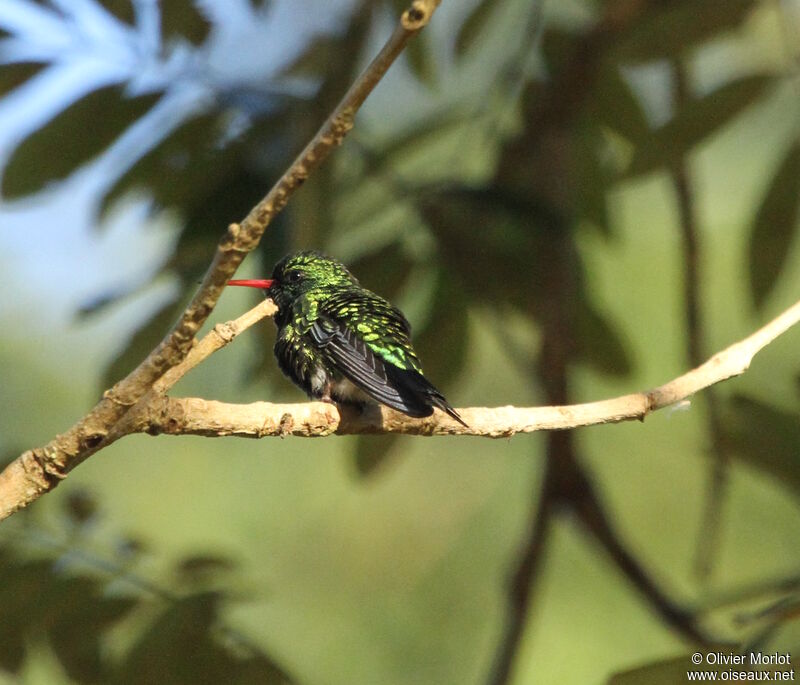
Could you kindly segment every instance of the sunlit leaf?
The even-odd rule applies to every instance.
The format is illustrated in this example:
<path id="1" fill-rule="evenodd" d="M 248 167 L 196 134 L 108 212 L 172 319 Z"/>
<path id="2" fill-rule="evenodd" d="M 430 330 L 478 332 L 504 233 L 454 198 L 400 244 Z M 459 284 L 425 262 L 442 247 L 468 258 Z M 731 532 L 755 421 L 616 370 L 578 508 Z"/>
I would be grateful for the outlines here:
<path id="1" fill-rule="evenodd" d="M 789 413 L 752 398 L 738 395 L 729 402 L 724 419 L 724 432 L 725 438 L 737 455 L 774 477 L 776 481 L 791 488 L 796 494 L 800 494 L 800 416 L 796 413 Z"/>
<path id="2" fill-rule="evenodd" d="M 749 247 L 749 272 L 751 289 L 755 303 L 760 307 L 777 281 L 786 263 L 797 233 L 800 216 L 800 143 L 796 143 L 790 150 L 776 171 L 762 200 L 753 223 Z"/>
<path id="3" fill-rule="evenodd" d="M 674 165 L 707 137 L 719 131 L 747 107 L 755 102 L 774 81 L 770 75 L 755 75 L 734 80 L 705 96 L 688 102 L 668 123 L 652 132 L 649 137 L 641 141 L 625 174 L 631 176 L 650 172 L 659 167 Z"/>
<path id="4" fill-rule="evenodd" d="M 23 140 L 12 154 L 2 176 L 2 194 L 7 198 L 14 198 L 37 192 L 53 181 L 62 180 L 82 165 L 106 149 L 128 126 L 139 118 L 155 103 L 159 96 L 154 94 L 131 98 L 126 96 L 121 88 L 113 86 L 94 91 L 62 112 L 42 128 Z M 91 131 L 86 130 L 91 121 Z"/>
<path id="5" fill-rule="evenodd" d="M 688 50 L 709 39 L 739 26 L 754 6 L 756 0 L 681 0 L 676 2 L 662 3 L 650 3 L 652 8 L 641 21 L 634 23 L 629 31 L 624 34 L 615 49 L 619 58 L 630 61 L 648 61 L 667 58 L 680 58 Z"/>

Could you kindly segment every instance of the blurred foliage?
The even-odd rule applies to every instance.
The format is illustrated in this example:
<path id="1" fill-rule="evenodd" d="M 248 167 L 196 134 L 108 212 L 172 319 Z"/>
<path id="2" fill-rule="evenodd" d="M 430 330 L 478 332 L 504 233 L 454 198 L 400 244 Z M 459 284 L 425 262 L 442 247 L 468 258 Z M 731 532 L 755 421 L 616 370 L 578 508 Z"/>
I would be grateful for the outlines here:
<path id="1" fill-rule="evenodd" d="M 118 551 L 114 558 L 97 558 L 91 550 L 96 529 L 102 518 L 94 497 L 81 490 L 70 492 L 59 530 L 51 531 L 24 514 L 4 529 L 0 545 L 0 581 L 3 619 L 0 623 L 0 672 L 20 675 L 30 653 L 47 647 L 71 683 L 238 683 L 288 684 L 290 680 L 271 659 L 226 627 L 219 617 L 220 606 L 229 601 L 226 591 L 212 588 L 225 585 L 224 576 L 236 567 L 232 560 L 217 556 L 193 556 L 177 561 L 175 589 L 153 585 L 135 572 L 143 550 L 140 542 L 119 535 L 114 545 Z M 111 649 L 114 633 L 126 625 L 133 628 L 126 649 Z"/>
<path id="2" fill-rule="evenodd" d="M 612 384 L 636 374 L 638 360 L 619 322 L 591 286 L 593 264 L 585 249 L 586 235 L 608 247 L 620 239 L 613 195 L 621 188 L 652 181 L 701 155 L 705 145 L 746 121 L 752 110 L 769 106 L 798 74 L 794 63 L 727 70 L 709 83 L 692 78 L 690 98 L 676 98 L 670 67 L 676 63 L 697 69 L 700 58 L 731 39 L 754 40 L 746 27 L 762 12 L 779 10 L 754 0 L 602 0 L 543 11 L 539 4 L 512 0 L 475 0 L 453 10 L 456 20 L 440 34 L 433 25 L 413 41 L 382 87 L 388 103 L 380 115 L 364 113 L 347 145 L 307 181 L 267 235 L 255 259 L 264 276 L 287 251 L 306 246 L 342 252 L 363 284 L 412 309 L 416 345 L 430 377 L 445 391 L 471 380 L 470 354 L 483 334 L 492 336 L 531 395 L 549 399 L 552 384 L 529 330 L 545 331 L 571 371 L 589 372 Z M 106 74 L 76 88 L 44 124 L 19 139 L 5 162 L 0 189 L 6 201 L 31 196 L 103 158 L 107 174 L 98 203 L 98 227 L 123 200 L 138 192 L 156 209 L 174 209 L 180 231 L 173 253 L 158 271 L 178 277 L 182 293 L 157 309 L 120 347 L 101 378 L 105 388 L 133 368 L 162 337 L 206 266 L 227 224 L 241 219 L 274 182 L 329 113 L 374 48 L 377 33 L 408 4 L 403 0 L 342 3 L 326 29 L 313 29 L 285 61 L 250 73 L 259 60 L 238 54 L 258 47 L 244 30 L 277 22 L 276 2 L 210 3 L 200 0 L 153 3 L 109 0 L 78 3 L 19 1 L 19 10 L 48 21 L 86 50 L 62 56 L 48 31 L 27 31 L 0 12 L 0 26 L 8 42 L 0 48 L 0 94 L 9 97 L 70 60 L 105 58 L 111 47 L 97 38 L 95 9 L 108 9 L 104 26 L 120 38 Z M 190 554 L 176 563 L 173 580 L 179 591 L 111 593 L 102 575 L 62 565 L 60 552 L 32 554 L 15 541 L 0 548 L 0 666 L 17 675 L 33 645 L 47 644 L 67 676 L 76 682 L 285 682 L 285 677 L 266 655 L 226 635 L 218 615 L 231 598 L 224 578 L 237 565 L 214 553 Z M 767 170 L 747 234 L 748 289 L 755 306 L 764 308 L 791 265 L 800 218 L 800 142 L 796 125 L 776 164 Z M 798 413 L 741 395 L 725 401 L 724 439 L 738 459 L 764 472 L 796 495 L 800 483 Z M 359 474 L 382 473 L 402 442 L 391 436 L 365 436 L 348 443 Z M 682 657 L 614 676 L 610 683 L 673 682 L 689 665 Z M 260 340 L 245 379 L 270 383 L 277 375 L 270 353 L 271 331 L 259 326 Z M 73 497 L 68 508 L 72 528 L 85 531 L 99 515 L 92 499 Z M 133 293 L 100 292 L 80 323 L 88 326 Z M 105 643 L 121 623 L 138 631 L 125 649 L 108 650 Z M 521 322 L 524 354 L 515 354 L 503 321 Z M 242 36 L 228 45 L 226 70 L 211 59 L 225 35 Z M 278 383 L 268 391 L 297 398 L 296 391 Z M 759 130 L 748 130 L 742 148 L 758 140 Z M 476 63 L 492 72 L 478 83 Z M 643 85 L 646 71 L 659 86 Z M 83 533 L 66 545 L 79 547 Z"/>

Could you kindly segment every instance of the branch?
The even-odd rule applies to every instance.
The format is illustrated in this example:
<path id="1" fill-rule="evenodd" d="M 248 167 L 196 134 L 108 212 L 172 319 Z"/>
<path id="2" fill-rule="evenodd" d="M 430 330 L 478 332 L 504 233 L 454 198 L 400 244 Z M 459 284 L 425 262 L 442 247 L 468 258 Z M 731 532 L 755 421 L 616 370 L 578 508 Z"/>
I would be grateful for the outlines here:
<path id="1" fill-rule="evenodd" d="M 590 403 L 561 406 L 520 408 L 511 406 L 490 408 L 485 407 L 457 409 L 468 425 L 464 427 L 439 411 L 424 419 L 415 419 L 385 407 L 369 407 L 363 411 L 319 402 L 296 404 L 278 404 L 259 402 L 245 405 L 231 404 L 194 398 L 176 398 L 160 397 L 131 413 L 123 428 L 126 433 L 255 437 L 292 435 L 306 437 L 352 434 L 399 433 L 413 435 L 468 435 L 497 438 L 544 430 L 559 430 L 645 418 L 649 413 L 684 400 L 701 390 L 745 372 L 758 352 L 800 320 L 800 300 L 756 332 L 713 356 L 703 364 L 665 384 L 648 391 Z"/>
<path id="2" fill-rule="evenodd" d="M 198 291 L 173 328 L 156 348 L 127 377 L 105 392 L 101 401 L 77 423 L 45 445 L 24 452 L 0 474 L 0 521 L 53 488 L 77 465 L 107 444 L 115 424 L 150 391 L 154 384 L 170 369 L 180 364 L 191 350 L 197 333 L 215 306 L 225 285 L 247 254 L 256 248 L 266 228 L 287 203 L 291 195 L 343 140 L 352 127 L 355 114 L 412 36 L 427 24 L 441 0 L 414 0 L 403 14 L 397 27 L 380 52 L 354 83 L 314 137 L 273 187 L 240 224 L 231 224 L 219 243 L 215 255 Z"/>

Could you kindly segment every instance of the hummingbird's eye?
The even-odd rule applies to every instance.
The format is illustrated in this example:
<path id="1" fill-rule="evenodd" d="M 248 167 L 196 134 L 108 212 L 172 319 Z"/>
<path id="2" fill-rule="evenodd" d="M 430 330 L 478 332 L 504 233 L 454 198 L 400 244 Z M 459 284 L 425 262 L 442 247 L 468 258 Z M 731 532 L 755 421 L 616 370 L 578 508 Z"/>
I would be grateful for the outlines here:
<path id="1" fill-rule="evenodd" d="M 302 279 L 303 275 L 302 271 L 296 269 L 289 271 L 286 275 L 286 280 L 291 283 L 297 283 Z"/>

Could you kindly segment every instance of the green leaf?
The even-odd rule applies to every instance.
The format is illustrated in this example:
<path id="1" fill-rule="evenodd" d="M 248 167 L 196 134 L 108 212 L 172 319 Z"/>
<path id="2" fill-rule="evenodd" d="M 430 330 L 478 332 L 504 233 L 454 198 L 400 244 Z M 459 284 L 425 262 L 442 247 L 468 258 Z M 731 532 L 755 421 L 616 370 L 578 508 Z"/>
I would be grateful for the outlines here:
<path id="1" fill-rule="evenodd" d="M 734 80 L 705 96 L 688 102 L 667 124 L 653 131 L 638 146 L 625 176 L 632 176 L 648 173 L 660 167 L 674 165 L 705 139 L 720 130 L 760 97 L 768 85 L 774 82 L 772 75 L 755 75 Z"/>
<path id="2" fill-rule="evenodd" d="M 149 685 L 153 683 L 197 684 L 208 683 L 261 683 L 265 685 L 283 685 L 290 682 L 286 675 L 264 654 L 254 650 L 249 645 L 224 643 L 219 639 L 221 631 L 218 621 L 219 597 L 211 592 L 190 596 L 173 602 L 143 634 L 127 655 L 119 670 L 119 677 L 113 681 L 121 685 Z"/>
<path id="3" fill-rule="evenodd" d="M 424 31 L 414 36 L 408 43 L 404 51 L 405 56 L 412 72 L 420 82 L 427 86 L 432 87 L 436 85 L 437 75 L 436 63 L 431 53 L 429 33 Z"/>
<path id="4" fill-rule="evenodd" d="M 465 297 L 497 307 L 507 303 L 535 318 L 539 316 L 545 301 L 547 282 L 539 260 L 547 253 L 549 241 L 546 227 L 559 219 L 534 198 L 507 191 L 502 185 L 477 188 L 460 187 L 428 196 L 421 205 L 422 214 L 442 247 L 440 253 L 442 262 L 449 271 L 449 276 Z M 504 265 L 503 275 L 497 274 L 498 265 Z"/>
<path id="5" fill-rule="evenodd" d="M 755 0 L 681 0 L 676 2 L 648 4 L 655 9 L 646 13 L 642 19 L 633 23 L 629 31 L 620 35 L 621 40 L 615 49 L 617 56 L 623 60 L 635 62 L 680 58 L 689 50 L 740 25 L 755 5 Z"/>
<path id="6" fill-rule="evenodd" d="M 12 154 L 2 176 L 2 195 L 7 198 L 16 198 L 38 192 L 50 183 L 64 179 L 79 167 L 102 152 L 131 124 L 138 119 L 155 104 L 160 95 L 152 94 L 131 98 L 125 95 L 121 87 L 109 86 L 92 92 L 63 111 L 47 124 L 22 141 Z M 86 134 L 89 125 L 91 134 Z"/>
<path id="7" fill-rule="evenodd" d="M 738 456 L 772 476 L 781 484 L 790 487 L 796 494 L 800 494 L 800 418 L 797 413 L 789 413 L 752 398 L 737 395 L 730 400 L 723 418 L 724 438 Z"/>
<path id="8" fill-rule="evenodd" d="M 0 667 L 11 673 L 18 673 L 24 663 L 29 635 L 31 628 L 41 625 L 43 615 L 46 609 L 51 582 L 50 565 L 47 561 L 21 562 L 6 558 L 0 566 L 0 607 L 2 607 L 2 620 L 0 620 Z"/>
<path id="9" fill-rule="evenodd" d="M 604 70 L 595 89 L 594 96 L 590 103 L 593 115 L 593 122 L 610 129 L 633 143 L 637 143 L 647 138 L 650 134 L 651 130 L 640 101 L 628 82 L 621 73 L 618 65 L 613 64 Z"/>
<path id="10" fill-rule="evenodd" d="M 479 39 L 487 24 L 492 10 L 496 8 L 498 4 L 495 0 L 480 0 L 476 6 L 474 7 L 460 27 L 457 34 L 455 47 L 456 51 L 456 55 L 460 58 L 464 56 L 466 52 L 470 50 Z"/>
<path id="11" fill-rule="evenodd" d="M 608 192 L 611 181 L 600 159 L 600 147 L 598 129 L 590 124 L 589 131 L 584 127 L 576 133 L 573 149 L 573 161 L 575 176 L 575 203 L 579 216 L 587 220 L 606 237 L 610 236 L 612 224 L 609 217 Z"/>
<path id="12" fill-rule="evenodd" d="M 139 601 L 129 597 L 103 597 L 101 582 L 84 576 L 66 577 L 55 577 L 56 590 L 48 606 L 45 621 L 49 641 L 55 654 L 71 679 L 80 683 L 99 683 L 107 680 L 109 664 L 103 657 L 102 641 L 106 631 L 130 613 Z"/>
<path id="13" fill-rule="evenodd" d="M 756 306 L 761 307 L 777 281 L 789 254 L 797 233 L 798 219 L 800 219 L 800 141 L 791 148 L 773 176 L 768 189 L 759 207 L 752 225 L 749 247 L 749 273 L 751 290 Z"/>
<path id="14" fill-rule="evenodd" d="M 581 360 L 600 372 L 619 377 L 625 377 L 632 373 L 632 363 L 624 345 L 618 334 L 607 320 L 587 302 L 584 295 L 579 301 L 576 331 L 577 354 Z"/>
<path id="15" fill-rule="evenodd" d="M 223 130 L 216 114 L 206 114 L 187 120 L 170 135 L 136 162 L 119 180 L 104 198 L 102 209 L 104 213 L 116 199 L 130 191 L 145 189 L 152 194 L 157 205 L 163 207 L 179 206 L 183 207 L 200 194 L 209 192 L 220 179 L 226 177 L 234 167 L 236 155 L 229 149 L 221 151 L 215 146 Z"/>

